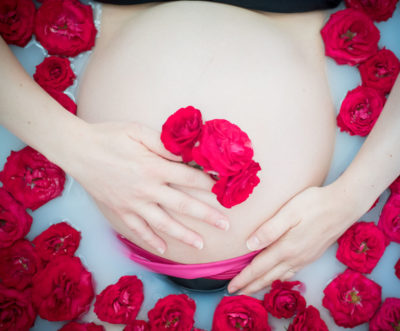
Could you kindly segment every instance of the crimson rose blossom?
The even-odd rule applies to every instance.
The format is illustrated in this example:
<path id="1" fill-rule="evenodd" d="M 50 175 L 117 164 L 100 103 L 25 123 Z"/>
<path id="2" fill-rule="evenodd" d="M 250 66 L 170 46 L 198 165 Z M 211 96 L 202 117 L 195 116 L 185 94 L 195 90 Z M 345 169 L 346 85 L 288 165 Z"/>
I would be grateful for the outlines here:
<path id="1" fill-rule="evenodd" d="M 100 325 L 96 325 L 95 323 L 85 323 L 71 322 L 65 325 L 60 329 L 57 331 L 105 331 L 105 329 L 104 327 Z"/>
<path id="2" fill-rule="evenodd" d="M 272 283 L 270 292 L 265 294 L 264 299 L 264 306 L 268 312 L 275 317 L 280 318 L 290 318 L 296 314 L 296 312 L 304 310 L 306 305 L 306 301 L 299 291 L 293 289 L 294 287 L 303 285 L 298 281 L 289 282 L 287 281 L 283 282 L 279 280 L 276 280 Z"/>
<path id="3" fill-rule="evenodd" d="M 383 208 L 379 219 L 378 226 L 381 229 L 388 239 L 388 240 L 400 243 L 400 194 L 392 193 Z"/>
<path id="4" fill-rule="evenodd" d="M 257 172 L 261 170 L 260 166 L 257 162 L 251 161 L 247 168 L 244 169 L 240 172 L 238 174 L 227 177 L 220 177 L 218 181 L 214 184 L 211 191 L 217 195 L 217 199 L 224 207 L 229 208 L 242 202 L 246 200 L 253 191 L 254 187 L 259 184 L 260 180 L 257 176 Z"/>
<path id="5" fill-rule="evenodd" d="M 12 151 L 8 158 L 3 170 L 0 174 L 0 179 L 3 183 L 3 187 L 18 201 L 26 208 L 34 210 L 60 195 L 64 187 L 65 179 L 65 173 L 57 166 L 49 161 L 41 154 L 32 148 L 28 146 L 16 152 Z"/>
<path id="6" fill-rule="evenodd" d="M 0 283 L 0 331 L 7 331 L 11 330 L 26 331 L 30 329 L 34 324 L 36 318 L 36 314 L 31 301 L 31 292 L 29 288 L 23 291 L 18 291 L 4 286 Z"/>
<path id="7" fill-rule="evenodd" d="M 337 325 L 344 327 L 354 327 L 368 321 L 374 314 L 378 308 L 381 302 L 381 286 L 357 272 L 347 269 L 345 272 L 339 275 L 333 280 L 328 285 L 324 290 L 323 306 L 329 310 Z"/>
<path id="8" fill-rule="evenodd" d="M 79 245 L 81 237 L 81 234 L 67 223 L 66 222 L 62 222 L 50 226 L 47 230 L 44 231 L 36 237 L 33 241 L 37 253 L 43 261 L 48 261 L 53 258 L 60 255 L 64 255 L 73 256 Z"/>
<path id="9" fill-rule="evenodd" d="M 93 16 L 93 12 L 91 6 L 82 4 L 77 0 L 52 0 L 44 2 L 37 12 L 35 20 L 35 25 L 34 30 L 37 40 L 41 43 L 44 48 L 48 50 L 49 54 L 56 55 L 73 57 L 84 51 L 90 50 L 94 45 L 97 31 L 94 25 Z"/>
<path id="10" fill-rule="evenodd" d="M 94 296 L 94 292 L 91 273 L 86 270 L 78 257 L 59 256 L 49 262 L 43 270 L 34 276 L 33 281 L 33 287 L 32 300 L 40 316 L 45 319 L 52 321 L 56 321 L 71 320 L 77 318 L 88 311 L 92 300 Z"/>
<path id="11" fill-rule="evenodd" d="M 216 308 L 214 315 L 212 327 L 212 331 L 246 330 L 259 331 L 270 331 L 271 329 L 268 323 L 268 314 L 260 300 L 244 295 L 234 296 L 229 297 L 225 296 L 220 302 Z"/>
<path id="12" fill-rule="evenodd" d="M 380 38 L 380 33 L 370 18 L 361 11 L 353 9 L 346 9 L 337 12 L 331 15 L 328 21 L 321 31 L 321 35 L 324 41 L 325 47 L 325 54 L 333 59 L 339 64 L 355 65 L 363 62 L 373 55 L 378 51 L 378 42 Z"/>
<path id="13" fill-rule="evenodd" d="M 41 262 L 29 240 L 21 239 L 8 248 L 0 250 L 0 279 L 3 285 L 21 290 L 31 285 L 33 276 L 41 269 Z"/>
<path id="14" fill-rule="evenodd" d="M 195 146 L 192 151 L 193 157 L 196 163 L 204 168 L 204 171 L 216 174 L 220 177 L 232 176 L 248 167 L 254 154 L 249 137 L 237 126 L 224 119 L 217 119 L 206 121 L 203 126 L 198 145 Z"/>
<path id="15" fill-rule="evenodd" d="M 32 222 L 32 218 L 20 204 L 8 193 L 4 189 L 0 187 L 0 249 L 10 246 L 19 239 L 21 239 L 27 235 L 30 229 Z"/>
<path id="16" fill-rule="evenodd" d="M 302 331 L 306 330 L 319 331 L 329 331 L 329 330 L 325 322 L 320 318 L 320 314 L 318 310 L 314 306 L 310 305 L 305 309 L 298 313 L 286 331 Z"/>
<path id="17" fill-rule="evenodd" d="M 117 324 L 126 324 L 131 323 L 135 320 L 144 299 L 142 282 L 135 276 L 124 276 L 119 279 L 117 283 L 108 286 L 96 297 L 96 301 L 94 307 L 94 311 L 100 320 Z"/>
<path id="18" fill-rule="evenodd" d="M 36 82 L 42 87 L 46 90 L 50 89 L 55 90 L 62 92 L 68 87 L 72 85 L 76 77 L 74 73 L 71 68 L 69 59 L 56 56 L 51 56 L 45 58 L 43 62 L 36 66 L 36 71 L 33 77 Z"/>
<path id="19" fill-rule="evenodd" d="M 35 6 L 32 0 L 2 0 L 0 3 L 0 34 L 8 44 L 14 44 L 21 47 L 25 46 L 31 38 L 33 33 L 35 12 Z"/>
<path id="20" fill-rule="evenodd" d="M 153 309 L 148 312 L 149 323 L 151 331 L 191 331 L 194 324 L 194 316 L 196 305 L 194 301 L 185 294 L 176 295 L 172 294 L 160 299 L 159 299 Z"/>
<path id="21" fill-rule="evenodd" d="M 46 90 L 50 96 L 51 96 L 62 106 L 68 111 L 73 114 L 76 115 L 77 111 L 77 106 L 76 104 L 69 96 L 62 92 L 54 90 Z"/>
<path id="22" fill-rule="evenodd" d="M 338 244 L 339 244 L 336 256 L 338 260 L 354 270 L 363 273 L 371 273 L 384 253 L 386 246 L 386 238 L 382 231 L 376 226 L 374 222 L 358 222 L 351 226 L 338 240 Z"/>
<path id="23" fill-rule="evenodd" d="M 400 176 L 398 176 L 394 182 L 389 186 L 389 190 L 390 189 L 392 194 L 395 193 L 396 193 L 400 194 Z"/>
<path id="24" fill-rule="evenodd" d="M 373 56 L 363 63 L 358 67 L 361 77 L 363 85 L 369 87 L 374 88 L 380 90 L 384 93 L 390 93 L 393 86 L 400 71 L 400 61 L 392 51 L 386 49 L 382 49 Z"/>
<path id="25" fill-rule="evenodd" d="M 398 276 L 396 277 L 400 279 L 400 259 L 399 259 L 396 264 L 395 267 L 395 275 Z"/>
<path id="26" fill-rule="evenodd" d="M 382 110 L 386 100 L 384 95 L 380 91 L 366 87 L 360 86 L 348 92 L 342 103 L 337 119 L 337 124 L 341 131 L 345 131 L 351 135 L 355 135 L 364 136 L 368 135 L 378 118 Z"/>
<path id="27" fill-rule="evenodd" d="M 126 326 L 123 330 L 124 331 L 150 331 L 150 328 L 147 322 L 142 320 L 135 320 L 130 324 Z"/>
<path id="28" fill-rule="evenodd" d="M 399 330 L 400 326 L 400 298 L 386 298 L 386 299 L 375 315 L 374 315 L 369 324 L 369 331 L 386 331 Z"/>
<path id="29" fill-rule="evenodd" d="M 181 108 L 169 117 L 162 127 L 161 140 L 167 150 L 176 155 L 181 155 L 184 162 L 188 162 L 192 161 L 192 149 L 199 137 L 202 127 L 202 116 L 200 111 L 192 106 L 189 106 L 185 108 Z"/>
<path id="30" fill-rule="evenodd" d="M 394 11 L 395 11 L 398 0 L 345 0 L 346 6 L 359 10 L 363 12 L 369 16 L 373 20 L 378 22 L 387 20 L 392 16 Z"/>

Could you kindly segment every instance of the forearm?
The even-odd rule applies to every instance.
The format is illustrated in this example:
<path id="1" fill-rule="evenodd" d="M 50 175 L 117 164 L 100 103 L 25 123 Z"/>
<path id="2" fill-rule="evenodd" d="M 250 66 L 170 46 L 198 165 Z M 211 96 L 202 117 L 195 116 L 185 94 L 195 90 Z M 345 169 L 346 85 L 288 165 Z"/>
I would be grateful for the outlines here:
<path id="1" fill-rule="evenodd" d="M 70 167 L 71 160 L 70 155 L 74 150 L 78 146 L 85 129 L 86 123 L 77 117 L 67 111 L 38 85 L 34 81 L 25 71 L 13 54 L 2 38 L 0 38 L 0 56 L 1 60 L 0 67 L 0 124 L 2 125 L 26 143 L 41 152 L 49 159 L 60 166 L 67 171 Z"/>

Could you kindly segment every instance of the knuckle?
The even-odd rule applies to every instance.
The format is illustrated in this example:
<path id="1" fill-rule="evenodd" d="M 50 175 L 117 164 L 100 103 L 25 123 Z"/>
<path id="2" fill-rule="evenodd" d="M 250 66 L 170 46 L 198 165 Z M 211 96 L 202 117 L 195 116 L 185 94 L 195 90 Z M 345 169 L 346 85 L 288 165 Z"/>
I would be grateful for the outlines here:
<path id="1" fill-rule="evenodd" d="M 161 221 L 154 223 L 153 226 L 155 230 L 162 232 L 167 232 L 168 227 L 167 226 L 165 222 Z"/>
<path id="2" fill-rule="evenodd" d="M 177 209 L 178 213 L 183 214 L 187 214 L 190 208 L 189 204 L 186 200 L 182 200 L 178 202 Z"/>

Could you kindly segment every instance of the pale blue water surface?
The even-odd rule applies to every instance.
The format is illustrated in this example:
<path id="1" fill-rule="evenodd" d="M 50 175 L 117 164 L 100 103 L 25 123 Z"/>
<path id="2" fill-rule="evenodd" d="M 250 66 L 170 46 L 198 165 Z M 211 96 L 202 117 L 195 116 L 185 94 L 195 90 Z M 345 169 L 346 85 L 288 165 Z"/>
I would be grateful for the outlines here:
<path id="1" fill-rule="evenodd" d="M 124 248 L 112 232 L 107 222 L 88 195 L 76 181 L 69 176 L 62 195 L 32 213 L 34 221 L 27 239 L 32 239 L 52 224 L 66 221 L 82 232 L 82 240 L 77 254 L 94 276 L 96 293 L 100 293 L 107 285 L 114 283 L 123 275 L 136 275 L 144 282 L 145 299 L 137 319 L 147 319 L 147 313 L 154 305 L 158 299 L 172 293 L 186 293 L 196 301 L 196 327 L 210 330 L 215 307 L 227 292 L 207 293 L 190 292 L 180 288 L 161 276 L 147 271 L 135 264 L 123 254 Z M 326 309 L 321 306 L 323 288 L 338 274 L 346 269 L 335 257 L 337 247 L 336 243 L 319 259 L 299 272 L 295 278 L 306 284 L 305 296 L 307 303 L 316 306 L 320 311 L 330 330 L 345 330 L 336 326 Z M 396 296 L 400 298 L 400 281 L 395 277 L 394 266 L 400 256 L 400 245 L 392 242 L 387 248 L 384 255 L 378 265 L 368 277 L 381 285 L 383 290 L 383 298 Z M 338 112 L 341 102 L 348 91 L 354 88 L 361 82 L 357 69 L 347 66 L 338 66 L 332 59 L 327 59 L 327 66 L 332 94 L 335 106 Z M 352 160 L 363 142 L 363 138 L 342 133 L 338 129 L 334 157 L 326 183 L 334 181 L 344 170 Z M 390 48 L 400 59 L 400 4 L 394 15 L 389 21 L 377 24 L 381 32 L 380 47 Z M 13 51 L 29 74 L 33 75 L 36 66 L 44 59 L 46 52 L 33 39 L 25 48 L 11 47 Z M 18 150 L 25 146 L 20 140 L 0 126 L 0 170 L 11 150 Z M 362 217 L 363 220 L 377 222 L 382 208 L 389 195 L 388 190 L 382 194 L 379 204 L 373 210 Z M 32 330 L 39 331 L 50 331 L 59 329 L 66 322 L 49 322 L 38 318 Z M 92 307 L 91 311 L 83 317 L 83 321 L 92 321 L 103 324 L 107 330 L 122 330 L 124 326 L 105 323 L 97 319 Z M 89 52 L 72 59 L 72 66 L 76 73 L 81 72 L 89 56 Z M 270 325 L 276 330 L 285 330 L 291 320 L 280 320 L 270 317 Z M 102 5 L 94 5 L 97 26 L 99 26 Z M 67 94 L 74 98 L 77 82 L 67 90 Z M 368 324 L 353 328 L 359 331 L 368 329 Z M 257 293 L 256 297 L 262 298 L 265 291 Z"/>

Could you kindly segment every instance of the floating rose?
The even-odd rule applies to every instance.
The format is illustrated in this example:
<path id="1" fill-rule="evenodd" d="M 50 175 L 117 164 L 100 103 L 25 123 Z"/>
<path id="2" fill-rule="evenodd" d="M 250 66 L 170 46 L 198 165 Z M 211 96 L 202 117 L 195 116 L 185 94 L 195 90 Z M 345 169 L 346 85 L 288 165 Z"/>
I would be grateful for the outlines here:
<path id="1" fill-rule="evenodd" d="M 61 194 L 65 183 L 65 173 L 57 166 L 49 161 L 41 154 L 32 148 L 28 146 L 16 152 L 12 151 L 8 158 L 3 170 L 0 174 L 0 179 L 3 183 L 5 189 L 18 201 L 26 208 L 34 210 L 38 208 Z"/>
<path id="2" fill-rule="evenodd" d="M 298 313 L 286 331 L 302 331 L 306 330 L 319 331 L 329 331 L 329 330 L 325 322 L 321 319 L 319 311 L 314 306 L 310 305 L 305 309 Z"/>
<path id="3" fill-rule="evenodd" d="M 65 325 L 60 329 L 57 331 L 105 331 L 104 327 L 100 325 L 96 325 L 95 323 L 85 323 L 71 322 Z"/>
<path id="4" fill-rule="evenodd" d="M 150 331 L 150 328 L 147 322 L 142 320 L 135 320 L 135 321 L 128 325 L 122 330 L 124 331 Z"/>
<path id="5" fill-rule="evenodd" d="M 35 22 L 35 34 L 37 39 L 48 52 L 52 55 L 56 55 L 73 57 L 84 51 L 90 50 L 94 45 L 97 31 L 94 25 L 93 16 L 93 12 L 91 6 L 82 4 L 77 0 L 51 0 L 49 1 L 44 1 L 42 5 L 37 12 Z"/>
<path id="6" fill-rule="evenodd" d="M 400 243 L 400 194 L 392 193 L 383 208 L 379 219 L 378 226 L 381 229 L 388 239 L 388 240 Z"/>
<path id="7" fill-rule="evenodd" d="M 325 54 L 333 59 L 339 64 L 356 65 L 366 60 L 378 51 L 378 42 L 380 38 L 380 33 L 370 18 L 361 11 L 353 9 L 346 9 L 337 12 L 331 15 L 326 25 L 322 28 L 321 33 L 325 46 Z"/>
<path id="8" fill-rule="evenodd" d="M 371 320 L 369 324 L 369 331 L 397 331 L 400 327 L 400 298 L 386 298 L 382 305 L 374 316 Z"/>
<path id="9" fill-rule="evenodd" d="M 353 270 L 363 273 L 371 273 L 384 253 L 386 246 L 386 238 L 382 231 L 372 222 L 358 222 L 351 226 L 338 240 L 338 249 L 336 255 L 337 259 Z"/>
<path id="10" fill-rule="evenodd" d="M 373 20 L 379 22 L 388 20 L 393 14 L 396 8 L 396 3 L 397 5 L 398 0 L 345 0 L 346 6 L 359 10 L 363 12 L 369 16 Z"/>
<path id="11" fill-rule="evenodd" d="M 62 92 L 54 90 L 47 90 L 48 94 L 54 98 L 58 103 L 71 113 L 75 115 L 76 115 L 77 111 L 77 106 L 76 104 L 69 96 Z"/>
<path id="12" fill-rule="evenodd" d="M 2 0 L 0 3 L 0 34 L 8 44 L 14 44 L 23 48 L 28 43 L 32 36 L 33 32 L 35 12 L 35 6 L 32 0 Z"/>
<path id="13" fill-rule="evenodd" d="M 342 103 L 337 119 L 337 124 L 341 131 L 345 131 L 351 135 L 355 135 L 364 136 L 368 135 L 378 118 L 382 110 L 386 100 L 384 96 L 381 92 L 371 88 L 360 86 L 348 92 Z"/>
<path id="14" fill-rule="evenodd" d="M 212 328 L 212 331 L 228 331 L 245 330 L 270 331 L 271 329 L 268 323 L 268 314 L 260 300 L 244 295 L 239 296 L 223 297 L 223 298 L 218 305 L 214 313 Z"/>
<path id="15" fill-rule="evenodd" d="M 94 307 L 94 311 L 100 320 L 117 324 L 127 324 L 131 323 L 135 320 L 144 299 L 143 292 L 143 283 L 135 276 L 124 276 L 119 279 L 117 283 L 108 286 L 96 297 L 96 301 Z"/>
<path id="16" fill-rule="evenodd" d="M 345 272 L 339 275 L 333 280 L 328 285 L 324 290 L 323 306 L 328 309 L 334 319 L 336 324 L 343 327 L 351 328 L 366 322 L 372 317 L 378 308 L 381 302 L 381 286 L 357 272 L 347 269 Z"/>
<path id="17" fill-rule="evenodd" d="M 21 239 L 27 235 L 30 229 L 32 222 L 32 218 L 20 204 L 9 194 L 2 188 L 0 188 L 0 249 L 11 246 L 16 240 Z"/>
<path id="18" fill-rule="evenodd" d="M 153 309 L 148 312 L 150 330 L 155 331 L 191 331 L 194 324 L 194 315 L 196 307 L 195 302 L 185 294 L 176 295 L 172 294 L 160 299 L 159 299 Z"/>

